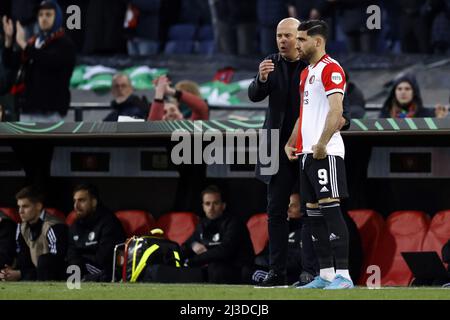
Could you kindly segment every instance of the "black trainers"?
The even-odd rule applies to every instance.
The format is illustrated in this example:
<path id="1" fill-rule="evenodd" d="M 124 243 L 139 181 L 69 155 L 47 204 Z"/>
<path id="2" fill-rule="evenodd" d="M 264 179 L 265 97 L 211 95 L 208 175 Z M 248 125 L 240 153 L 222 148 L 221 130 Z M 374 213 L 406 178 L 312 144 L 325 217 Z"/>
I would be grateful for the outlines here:
<path id="1" fill-rule="evenodd" d="M 255 286 L 257 288 L 286 288 L 288 287 L 287 283 L 287 279 L 286 275 L 277 274 L 274 270 L 270 270 L 269 272 L 263 281 Z"/>
<path id="2" fill-rule="evenodd" d="M 313 281 L 315 277 L 315 276 L 306 271 L 302 271 L 299 277 L 299 280 L 292 285 L 294 288 L 301 287 Z"/>

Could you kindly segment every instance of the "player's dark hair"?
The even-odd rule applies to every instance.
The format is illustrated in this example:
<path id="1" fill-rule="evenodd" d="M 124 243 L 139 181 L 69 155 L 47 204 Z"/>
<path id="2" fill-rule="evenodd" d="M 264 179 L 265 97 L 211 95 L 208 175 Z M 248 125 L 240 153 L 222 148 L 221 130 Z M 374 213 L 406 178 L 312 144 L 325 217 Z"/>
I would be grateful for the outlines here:
<path id="1" fill-rule="evenodd" d="M 91 197 L 96 199 L 99 200 L 99 192 L 97 187 L 92 184 L 88 183 L 83 183 L 76 186 L 73 191 L 73 196 L 76 192 L 81 191 L 87 191 Z"/>
<path id="2" fill-rule="evenodd" d="M 45 197 L 44 191 L 40 188 L 36 186 L 29 186 L 22 188 L 16 195 L 16 200 L 23 199 L 27 199 L 33 203 L 44 203 Z"/>
<path id="3" fill-rule="evenodd" d="M 215 185 L 209 185 L 202 191 L 201 196 L 202 201 L 205 194 L 213 194 L 211 193 L 219 194 L 223 203 L 224 199 L 222 191 Z"/>
<path id="4" fill-rule="evenodd" d="M 306 31 L 308 36 L 320 35 L 321 36 L 326 40 L 328 37 L 328 26 L 326 22 L 322 20 L 306 20 L 308 21 L 301 22 L 299 26 L 298 27 L 298 31 Z"/>

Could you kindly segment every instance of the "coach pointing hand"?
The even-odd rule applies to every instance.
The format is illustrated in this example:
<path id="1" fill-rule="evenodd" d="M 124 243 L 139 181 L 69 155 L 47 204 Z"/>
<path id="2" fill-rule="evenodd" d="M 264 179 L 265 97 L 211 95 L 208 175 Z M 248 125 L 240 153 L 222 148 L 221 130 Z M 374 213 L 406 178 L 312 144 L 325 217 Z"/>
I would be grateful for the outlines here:
<path id="1" fill-rule="evenodd" d="M 262 82 L 266 82 L 268 78 L 269 73 L 273 71 L 275 67 L 273 62 L 269 59 L 266 59 L 261 62 L 259 66 L 259 80 Z"/>

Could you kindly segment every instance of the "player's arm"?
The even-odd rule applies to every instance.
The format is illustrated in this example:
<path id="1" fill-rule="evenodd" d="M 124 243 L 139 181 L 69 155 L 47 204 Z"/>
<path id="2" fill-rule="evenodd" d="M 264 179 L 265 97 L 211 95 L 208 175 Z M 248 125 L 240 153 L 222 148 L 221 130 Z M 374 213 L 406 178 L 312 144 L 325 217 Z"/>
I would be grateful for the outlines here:
<path id="1" fill-rule="evenodd" d="M 336 131 L 338 131 L 341 125 L 341 121 L 343 109 L 342 99 L 343 97 L 341 93 L 334 93 L 330 95 L 329 94 L 328 98 L 330 109 L 327 116 L 324 129 L 318 142 L 313 148 L 313 157 L 316 159 L 322 159 L 326 157 L 326 147 L 331 138 Z"/>
<path id="2" fill-rule="evenodd" d="M 297 118 L 293 129 L 290 137 L 286 145 L 285 146 L 285 151 L 289 160 L 294 160 L 298 158 L 298 156 L 294 153 L 296 153 L 296 149 L 295 147 L 296 143 L 296 139 L 298 131 L 298 128 L 299 118 Z"/>

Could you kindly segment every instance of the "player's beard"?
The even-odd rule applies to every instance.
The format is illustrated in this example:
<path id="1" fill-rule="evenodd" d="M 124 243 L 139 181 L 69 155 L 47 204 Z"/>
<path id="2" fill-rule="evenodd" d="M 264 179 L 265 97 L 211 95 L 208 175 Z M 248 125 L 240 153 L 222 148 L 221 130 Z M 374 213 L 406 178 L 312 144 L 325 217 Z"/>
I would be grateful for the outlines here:
<path id="1" fill-rule="evenodd" d="M 314 50 L 312 49 L 307 49 L 299 52 L 300 58 L 301 60 L 309 62 L 313 56 L 314 54 Z"/>

